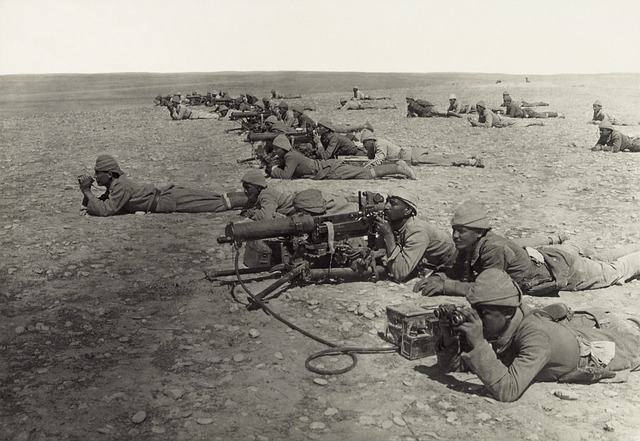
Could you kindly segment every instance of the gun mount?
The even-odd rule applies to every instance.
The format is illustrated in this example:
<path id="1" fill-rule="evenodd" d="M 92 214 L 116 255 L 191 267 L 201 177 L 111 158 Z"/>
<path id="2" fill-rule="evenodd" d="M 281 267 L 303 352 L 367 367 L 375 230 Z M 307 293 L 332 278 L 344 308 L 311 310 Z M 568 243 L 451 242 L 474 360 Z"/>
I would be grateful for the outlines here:
<path id="1" fill-rule="evenodd" d="M 279 272 L 283 277 L 254 297 L 261 299 L 286 283 L 306 283 L 330 280 L 364 279 L 377 279 L 384 276 L 385 272 L 380 260 L 385 250 L 378 250 L 374 219 L 382 214 L 384 198 L 381 194 L 368 192 L 359 192 L 359 210 L 343 214 L 315 216 L 307 215 L 297 215 L 287 218 L 251 222 L 231 223 L 226 226 L 224 236 L 218 237 L 218 243 L 232 243 L 239 249 L 243 242 L 247 242 L 243 262 L 248 268 L 213 271 L 209 276 L 213 278 L 244 274 L 253 274 L 265 272 Z M 250 303 L 247 309 L 257 309 L 256 303 Z"/>

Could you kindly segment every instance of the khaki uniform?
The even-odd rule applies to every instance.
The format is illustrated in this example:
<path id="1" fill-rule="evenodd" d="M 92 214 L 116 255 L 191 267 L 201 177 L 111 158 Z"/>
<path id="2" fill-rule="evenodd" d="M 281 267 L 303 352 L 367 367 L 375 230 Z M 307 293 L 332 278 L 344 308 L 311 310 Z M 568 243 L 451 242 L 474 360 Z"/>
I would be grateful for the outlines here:
<path id="1" fill-rule="evenodd" d="M 587 366 L 601 368 L 603 364 L 594 360 L 593 342 L 615 342 L 615 356 L 605 365 L 608 370 L 614 371 L 632 368 L 640 361 L 640 334 L 620 327 L 616 329 L 599 329 L 588 327 L 579 327 L 571 322 L 565 323 L 553 322 L 549 316 L 541 312 L 532 311 L 526 304 L 522 304 L 506 330 L 498 340 L 490 343 L 486 341 L 469 351 L 457 352 L 457 345 L 445 346 L 443 340 L 439 345 L 437 357 L 439 367 L 446 371 L 470 370 L 475 373 L 492 395 L 499 401 L 515 401 L 524 393 L 531 383 L 538 381 L 558 381 L 565 375 Z"/>
<path id="2" fill-rule="evenodd" d="M 134 213 L 139 211 L 163 213 L 178 212 L 194 213 L 203 212 L 221 212 L 242 207 L 246 204 L 247 199 L 243 192 L 227 193 L 216 193 L 203 191 L 172 185 L 166 186 L 159 189 L 150 185 L 136 183 L 124 177 L 120 177 L 113 180 L 107 191 L 96 200 L 85 197 L 82 203 L 87 209 L 88 214 L 98 216 L 110 216 L 125 213 Z M 154 198 L 156 202 L 154 207 Z"/>

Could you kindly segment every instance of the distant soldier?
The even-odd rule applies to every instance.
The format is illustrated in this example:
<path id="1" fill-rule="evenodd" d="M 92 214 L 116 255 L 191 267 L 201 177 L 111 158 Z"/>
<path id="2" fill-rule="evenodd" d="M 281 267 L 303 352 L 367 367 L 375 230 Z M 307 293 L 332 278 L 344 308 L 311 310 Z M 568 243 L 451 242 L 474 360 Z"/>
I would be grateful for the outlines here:
<path id="1" fill-rule="evenodd" d="M 292 149 L 290 142 L 284 135 L 279 135 L 273 142 L 274 151 L 284 165 L 280 167 L 267 166 L 266 170 L 267 174 L 274 178 L 283 179 L 310 178 L 316 180 L 376 179 L 388 176 L 401 176 L 411 179 L 416 179 L 415 173 L 404 161 L 400 161 L 396 164 L 383 165 L 367 168 L 347 165 L 341 160 L 336 159 L 322 160 L 314 160 L 306 157 L 301 153 Z"/>
<path id="2" fill-rule="evenodd" d="M 479 101 L 476 105 L 478 116 L 477 122 L 470 117 L 467 118 L 473 127 L 490 128 L 494 127 L 499 128 L 506 127 L 513 124 L 512 122 L 503 122 L 500 117 L 490 110 L 486 108 L 486 105 L 484 101 Z"/>
<path id="3" fill-rule="evenodd" d="M 506 107 L 505 112 L 505 117 L 516 118 L 564 118 L 564 115 L 557 112 L 552 111 L 538 112 L 529 107 L 522 108 L 512 101 L 511 96 L 506 96 L 504 99 L 504 103 Z"/>
<path id="4" fill-rule="evenodd" d="M 609 121 L 613 125 L 619 125 L 624 126 L 629 124 L 624 123 L 616 118 L 612 114 L 604 112 L 602 104 L 600 100 L 596 100 L 593 105 L 593 116 L 591 121 L 588 122 L 591 124 L 598 124 L 604 121 Z"/>
<path id="5" fill-rule="evenodd" d="M 481 158 L 473 158 L 469 159 L 460 155 L 440 155 L 430 154 L 427 150 L 419 148 L 403 147 L 398 146 L 385 139 L 380 138 L 376 135 L 368 130 L 364 130 L 360 135 L 360 139 L 364 146 L 367 156 L 371 160 L 366 166 L 373 166 L 381 164 L 386 161 L 403 160 L 413 165 L 450 166 L 468 166 L 484 168 L 484 164 Z"/>
<path id="6" fill-rule="evenodd" d="M 421 99 L 414 99 L 410 97 L 406 97 L 407 109 L 407 118 L 422 117 L 426 118 L 431 117 L 446 117 L 448 112 L 444 112 L 435 107 L 434 104 L 429 101 Z"/>
<path id="7" fill-rule="evenodd" d="M 365 104 L 360 101 L 353 98 L 349 100 L 343 98 L 339 101 L 341 106 L 336 110 L 379 110 L 394 109 L 398 108 L 394 105 L 384 106 L 374 106 L 369 104 Z"/>
<path id="8" fill-rule="evenodd" d="M 636 137 L 631 139 L 627 136 L 614 129 L 610 121 L 604 120 L 599 125 L 600 137 L 595 146 L 591 149 L 592 151 L 619 152 L 629 151 L 630 152 L 640 152 L 640 137 Z"/>
<path id="9" fill-rule="evenodd" d="M 359 101 L 363 100 L 368 99 L 368 96 L 364 94 L 364 93 L 360 91 L 358 86 L 354 86 L 353 89 L 353 99 Z"/>
<path id="10" fill-rule="evenodd" d="M 214 119 L 217 117 L 212 113 L 200 111 L 192 110 L 187 107 L 185 103 L 184 105 L 176 95 L 171 100 L 171 101 L 167 107 L 173 120 Z"/>
<path id="11" fill-rule="evenodd" d="M 278 92 L 274 89 L 272 90 L 271 91 L 271 98 L 274 99 L 297 99 L 302 98 L 301 95 L 285 95 Z"/>
<path id="12" fill-rule="evenodd" d="M 545 102 L 539 102 L 541 101 L 535 102 L 536 101 L 531 102 L 525 101 L 524 100 L 519 102 L 519 106 L 522 107 L 536 107 L 549 106 L 549 104 Z M 500 107 L 506 107 L 506 101 L 509 100 L 513 102 L 514 102 L 511 97 L 509 92 L 504 90 L 503 95 L 503 102 Z"/>
<path id="13" fill-rule="evenodd" d="M 84 196 L 82 205 L 86 207 L 88 215 L 101 216 L 112 216 L 118 214 L 141 212 L 152 213 L 162 213 L 181 212 L 188 213 L 211 212 L 221 212 L 233 209 L 239 209 L 247 203 L 247 198 L 242 192 L 230 193 L 217 193 L 192 189 L 174 185 L 170 185 L 159 188 L 149 185 L 136 183 L 124 177 L 124 173 L 111 155 L 99 155 L 96 161 L 95 168 L 95 181 L 97 185 L 106 187 L 106 192 L 97 198 L 90 189 L 94 180 L 90 175 L 83 175 L 78 178 L 79 187 Z"/>
<path id="14" fill-rule="evenodd" d="M 305 132 L 310 133 L 314 131 L 316 124 L 309 116 L 304 113 L 304 109 L 299 106 L 292 106 L 291 109 L 294 115 L 295 120 L 292 126 L 304 129 Z"/>
<path id="15" fill-rule="evenodd" d="M 323 160 L 330 159 L 334 159 L 340 156 L 352 156 L 365 155 L 365 152 L 359 149 L 352 140 L 345 136 L 337 134 L 335 129 L 331 123 L 325 120 L 321 120 L 317 125 L 321 143 L 317 147 L 317 152 L 318 158 Z"/>
<path id="16" fill-rule="evenodd" d="M 295 121 L 295 117 L 293 111 L 289 109 L 288 103 L 282 101 L 278 103 L 278 107 L 279 116 L 283 123 L 289 127 L 293 127 Z"/>
<path id="17" fill-rule="evenodd" d="M 449 106 L 447 109 L 447 114 L 450 116 L 454 116 L 461 117 L 460 114 L 466 114 L 477 113 L 474 105 L 463 104 L 462 102 L 458 100 L 455 94 L 451 94 L 449 97 Z"/>

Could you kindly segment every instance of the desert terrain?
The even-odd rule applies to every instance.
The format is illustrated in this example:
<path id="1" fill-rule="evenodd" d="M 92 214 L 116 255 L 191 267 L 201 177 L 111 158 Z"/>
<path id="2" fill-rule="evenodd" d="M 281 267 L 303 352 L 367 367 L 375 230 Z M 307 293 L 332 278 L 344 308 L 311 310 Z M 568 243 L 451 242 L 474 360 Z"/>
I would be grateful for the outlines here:
<path id="1" fill-rule="evenodd" d="M 499 403 L 490 397 L 473 374 L 442 374 L 435 368 L 435 356 L 410 361 L 395 353 L 359 355 L 357 367 L 344 375 L 318 376 L 305 368 L 305 358 L 325 347 L 290 329 L 261 311 L 248 311 L 233 298 L 230 284 L 208 282 L 204 272 L 232 266 L 232 248 L 215 242 L 227 223 L 241 219 L 238 212 L 191 214 L 135 214 L 103 218 L 83 215 L 76 176 L 91 173 L 98 154 L 111 153 L 132 180 L 160 186 L 171 183 L 215 191 L 240 190 L 239 177 L 254 164 L 238 164 L 235 159 L 249 157 L 252 148 L 238 134 L 224 132 L 238 124 L 213 120 L 172 121 L 166 109 L 152 105 L 155 95 L 226 90 L 234 96 L 247 92 L 266 97 L 271 89 L 304 97 L 290 102 L 316 108 L 308 115 L 344 123 L 371 122 L 377 134 L 398 144 L 429 148 L 433 153 L 459 153 L 483 158 L 486 168 L 416 167 L 417 180 L 321 181 L 269 182 L 280 189 L 318 188 L 344 196 L 363 190 L 381 192 L 402 184 L 420 195 L 420 217 L 447 231 L 454 207 L 470 198 L 486 204 L 496 233 L 512 237 L 562 232 L 602 250 L 640 242 L 640 154 L 590 152 L 598 137 L 597 127 L 589 124 L 592 103 L 599 98 L 609 112 L 632 125 L 618 128 L 627 135 L 640 136 L 640 74 L 530 76 L 530 84 L 521 76 L 494 74 L 279 73 L 58 75 L 0 76 L 0 439 L 23 441 L 48 440 L 421 440 L 640 440 L 640 373 L 631 373 L 626 382 L 586 385 L 536 383 L 515 403 Z M 385 346 L 379 335 L 385 328 L 384 308 L 389 305 L 431 306 L 464 300 L 450 297 L 424 298 L 412 292 L 412 285 L 385 281 L 288 287 L 268 305 L 297 325 L 338 344 L 353 346 Z M 484 99 L 490 107 L 498 106 L 504 89 L 516 100 L 544 101 L 567 118 L 544 120 L 544 126 L 484 130 L 472 128 L 465 118 L 406 118 L 405 97 L 424 98 L 444 107 L 451 92 L 469 104 Z M 587 292 L 562 292 L 559 298 L 525 298 L 534 307 L 562 301 L 575 309 L 600 308 L 620 318 L 640 315 L 640 280 Z M 389 96 L 398 110 L 337 111 L 339 98 L 349 96 L 354 83 L 371 96 Z M 340 366 L 344 359 L 322 359 L 325 367 Z M 249 285 L 258 290 L 269 282 L 262 280 Z M 561 391 L 572 400 L 559 399 L 555 392 Z"/>

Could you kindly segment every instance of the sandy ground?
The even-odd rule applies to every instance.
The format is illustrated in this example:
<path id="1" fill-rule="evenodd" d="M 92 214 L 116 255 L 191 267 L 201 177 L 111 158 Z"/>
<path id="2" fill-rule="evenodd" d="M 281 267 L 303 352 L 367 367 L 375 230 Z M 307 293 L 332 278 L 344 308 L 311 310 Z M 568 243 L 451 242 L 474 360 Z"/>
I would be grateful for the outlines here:
<path id="1" fill-rule="evenodd" d="M 207 282 L 203 271 L 231 266 L 232 247 L 215 242 L 228 222 L 240 219 L 237 212 L 214 214 L 154 214 L 95 218 L 81 215 L 76 175 L 91 172 L 97 154 L 112 153 L 133 180 L 161 185 L 172 183 L 218 191 L 240 188 L 239 176 L 252 165 L 238 165 L 235 160 L 249 155 L 251 147 L 238 136 L 223 133 L 235 123 L 212 121 L 171 121 L 165 109 L 152 107 L 153 96 L 173 90 L 159 90 L 138 103 L 101 108 L 94 102 L 53 109 L 37 106 L 13 115 L 5 104 L 0 135 L 1 216 L 0 303 L 0 438 L 10 440 L 154 439 L 159 440 L 517 440 L 640 440 L 640 375 L 632 374 L 626 383 L 583 385 L 534 384 L 516 403 L 498 403 L 486 394 L 475 376 L 468 374 L 445 375 L 435 370 L 433 357 L 410 361 L 397 354 L 362 355 L 355 369 L 341 376 L 320 376 L 305 370 L 304 360 L 322 347 L 261 312 L 248 312 L 232 298 L 229 285 Z M 496 233 L 514 237 L 562 231 L 601 250 L 640 242 L 640 154 L 607 154 L 588 151 L 597 138 L 597 128 L 588 124 L 591 103 L 599 97 L 607 109 L 629 122 L 640 122 L 638 77 L 554 77 L 497 84 L 469 76 L 462 84 L 439 78 L 414 89 L 366 89 L 371 95 L 390 96 L 399 110 L 335 112 L 340 91 L 308 94 L 296 102 L 315 106 L 312 118 L 328 117 L 340 123 L 370 121 L 378 134 L 402 145 L 424 146 L 437 153 L 461 153 L 483 157 L 487 168 L 417 167 L 418 181 L 295 181 L 295 188 L 318 187 L 344 196 L 362 190 L 383 192 L 400 183 L 421 195 L 419 216 L 446 230 L 455 205 L 471 198 L 487 204 Z M 332 341 L 351 345 L 380 346 L 385 316 L 354 315 L 354 307 L 373 312 L 390 304 L 433 305 L 461 299 L 419 297 L 407 286 L 385 281 L 291 287 L 269 305 L 298 325 Z M 464 119 L 405 119 L 404 96 L 415 96 L 444 104 L 452 91 L 467 103 L 482 99 L 497 106 L 506 87 L 514 99 L 544 100 L 567 118 L 545 120 L 542 127 L 475 130 Z M 562 301 L 575 308 L 600 307 L 622 317 L 640 314 L 640 281 L 626 285 L 550 298 L 526 298 L 534 307 Z M 553 394 L 557 389 L 572 394 L 576 400 L 562 400 Z M 620 128 L 627 135 L 640 135 L 640 125 Z M 344 359 L 323 359 L 326 368 L 344 364 Z M 291 190 L 291 183 L 274 181 L 271 185 Z"/>

